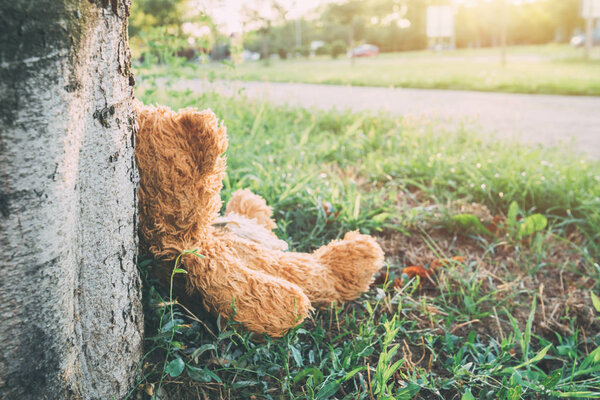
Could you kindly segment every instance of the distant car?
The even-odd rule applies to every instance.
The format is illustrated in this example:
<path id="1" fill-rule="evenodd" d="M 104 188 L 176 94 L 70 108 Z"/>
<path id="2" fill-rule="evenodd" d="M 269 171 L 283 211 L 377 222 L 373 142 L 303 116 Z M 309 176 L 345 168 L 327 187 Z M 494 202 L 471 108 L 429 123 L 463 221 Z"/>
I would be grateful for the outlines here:
<path id="1" fill-rule="evenodd" d="M 379 49 L 377 46 L 369 44 L 363 44 L 356 47 L 350 51 L 348 53 L 348 57 L 368 57 L 377 56 L 379 53 Z"/>
<path id="2" fill-rule="evenodd" d="M 570 41 L 570 44 L 574 47 L 580 47 L 585 46 L 586 40 L 586 36 L 583 32 L 582 34 L 578 34 L 573 36 Z M 595 29 L 593 32 L 593 45 L 595 46 L 600 45 L 600 29 Z"/>

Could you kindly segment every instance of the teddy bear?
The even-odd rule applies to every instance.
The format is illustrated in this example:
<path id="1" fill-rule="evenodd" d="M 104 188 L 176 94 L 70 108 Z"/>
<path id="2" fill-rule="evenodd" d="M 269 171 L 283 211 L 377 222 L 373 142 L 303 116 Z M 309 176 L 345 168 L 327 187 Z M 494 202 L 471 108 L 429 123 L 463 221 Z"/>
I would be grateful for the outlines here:
<path id="1" fill-rule="evenodd" d="M 226 129 L 212 111 L 187 108 L 175 112 L 166 107 L 144 105 L 138 102 L 136 106 L 139 115 L 135 151 L 139 174 L 139 230 L 142 243 L 158 261 L 157 275 L 168 282 L 176 259 L 180 255 L 181 266 L 186 272 L 175 284 L 175 290 L 189 301 L 200 303 L 211 313 L 239 322 L 250 331 L 275 337 L 280 337 L 305 319 L 314 308 L 355 299 L 368 288 L 375 274 L 383 265 L 384 253 L 373 237 L 351 231 L 340 240 L 336 240 L 311 253 L 287 252 L 287 243 L 277 238 L 273 231 L 276 225 L 272 217 L 272 211 L 263 198 L 247 190 L 236 190 L 226 206 L 224 215 L 220 215 L 222 204 L 220 193 L 226 166 L 225 152 L 228 144 Z M 196 249 L 192 254 L 184 251 Z"/>

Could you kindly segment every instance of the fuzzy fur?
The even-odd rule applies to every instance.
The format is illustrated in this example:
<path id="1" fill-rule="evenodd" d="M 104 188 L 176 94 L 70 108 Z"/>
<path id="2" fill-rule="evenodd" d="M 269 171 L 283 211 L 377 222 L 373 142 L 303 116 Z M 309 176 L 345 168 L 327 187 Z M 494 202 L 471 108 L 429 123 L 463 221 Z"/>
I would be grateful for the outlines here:
<path id="1" fill-rule="evenodd" d="M 138 102 L 139 124 L 136 148 L 136 158 L 140 175 L 139 204 L 140 233 L 149 250 L 161 261 L 159 275 L 165 278 L 169 275 L 176 257 L 185 250 L 197 249 L 204 259 L 188 253 L 181 258 L 187 273 L 184 283 L 176 282 L 178 290 L 185 288 L 188 298 L 201 298 L 207 310 L 239 322 L 252 331 L 278 337 L 305 319 L 314 305 L 321 306 L 357 298 L 371 283 L 373 275 L 383 265 L 383 251 L 372 237 L 354 232 L 347 233 L 343 240 L 334 241 L 310 254 L 283 251 L 283 244 L 271 230 L 276 227 L 271 210 L 263 199 L 247 190 L 237 191 L 227 205 L 225 217 L 218 218 L 221 207 L 220 191 L 226 164 L 223 154 L 227 147 L 226 130 L 211 111 L 199 111 L 189 108 L 174 112 L 165 107 L 145 106 Z"/>

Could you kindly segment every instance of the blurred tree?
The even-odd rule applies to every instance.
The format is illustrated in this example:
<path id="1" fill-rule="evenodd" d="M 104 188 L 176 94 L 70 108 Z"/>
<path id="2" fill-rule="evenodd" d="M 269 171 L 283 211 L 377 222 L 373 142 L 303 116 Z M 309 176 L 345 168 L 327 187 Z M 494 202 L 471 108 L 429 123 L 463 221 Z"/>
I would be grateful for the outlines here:
<path id="1" fill-rule="evenodd" d="M 336 22 L 347 29 L 347 43 L 349 48 L 354 46 L 356 38 L 356 34 L 364 31 L 365 20 L 367 16 L 365 11 L 367 10 L 367 2 L 359 0 L 350 0 L 344 3 L 333 3 L 329 4 L 323 16 L 325 20 Z"/>
<path id="2" fill-rule="evenodd" d="M 519 4 L 510 4 L 508 12 L 508 44 L 540 44 L 556 41 L 563 42 L 568 41 L 575 30 L 583 26 L 583 21 L 579 16 L 579 0 L 540 0 Z M 464 47 L 495 46 L 499 44 L 501 4 L 499 0 L 479 1 L 458 6 L 456 19 L 457 47 Z"/>
<path id="3" fill-rule="evenodd" d="M 342 2 L 325 4 L 314 12 L 319 16 L 312 20 L 301 20 L 302 44 L 307 45 L 313 40 L 321 40 L 327 43 L 329 50 L 335 41 L 341 40 L 352 46 L 363 41 L 379 46 L 382 51 L 397 51 L 423 49 L 427 47 L 426 26 L 426 10 L 429 5 L 456 4 L 451 0 L 347 0 Z M 579 16 L 579 0 L 530 0 L 518 4 L 509 2 L 507 13 L 508 29 L 507 40 L 508 44 L 538 44 L 556 41 L 563 42 L 568 41 L 576 29 L 583 27 L 583 21 Z M 456 47 L 468 47 L 499 46 L 501 39 L 501 22 L 502 0 L 471 0 L 458 3 L 456 7 Z M 265 19 L 266 12 L 262 11 L 252 19 L 262 21 L 261 27 L 251 28 L 259 34 L 262 46 L 267 39 L 277 49 L 288 49 L 296 47 L 296 36 L 295 21 L 286 21 L 284 17 L 277 20 L 271 18 Z M 246 40 L 247 45 L 256 47 L 257 39 Z"/>
<path id="4" fill-rule="evenodd" d="M 511 42 L 521 44 L 532 44 L 545 43 L 553 41 L 557 24 L 553 17 L 552 9 L 544 2 L 533 2 L 511 7 L 509 29 Z"/>
<path id="5" fill-rule="evenodd" d="M 303 46 L 297 46 L 296 41 L 296 25 L 295 21 L 280 21 L 279 25 L 273 26 L 270 39 L 273 48 L 279 54 L 280 58 L 287 58 L 287 55 L 292 52 L 294 48 Z"/>
<path id="6" fill-rule="evenodd" d="M 419 49 L 425 48 L 427 43 L 425 35 L 425 11 L 429 2 L 424 0 L 372 0 L 369 10 L 371 16 L 366 33 L 365 41 L 375 44 L 383 51 L 395 51 Z"/>
<path id="7" fill-rule="evenodd" d="M 347 28 L 337 22 L 325 19 L 316 22 L 316 27 L 317 25 L 319 35 L 319 39 L 324 41 L 328 43 L 331 43 L 336 40 L 340 40 L 347 43 L 348 33 Z"/>
<path id="8" fill-rule="evenodd" d="M 346 49 L 344 42 L 340 41 L 336 41 L 332 43 L 330 50 L 332 58 L 336 59 L 339 56 L 345 53 Z"/>
<path id="9" fill-rule="evenodd" d="M 380 0 L 358 1 L 352 0 L 346 3 L 328 5 L 322 13 L 320 23 L 322 27 L 322 39 L 329 43 L 344 38 L 349 43 L 367 42 L 377 45 L 384 51 L 394 51 L 418 49 L 425 48 L 427 42 L 425 34 L 425 14 L 429 0 Z"/>
<path id="10" fill-rule="evenodd" d="M 244 4 L 243 12 L 245 18 L 244 25 L 258 33 L 262 40 L 262 45 L 261 58 L 266 59 L 270 56 L 270 45 L 273 38 L 273 26 L 278 23 L 282 24 L 286 20 L 287 10 L 282 3 L 276 0 L 254 0 L 253 2 Z"/>
<path id="11" fill-rule="evenodd" d="M 143 32 L 148 32 L 153 28 L 158 26 L 167 28 L 172 33 L 182 34 L 182 27 L 190 8 L 189 0 L 137 0 L 132 2 L 129 24 L 129 30 L 130 36 L 136 36 Z"/>
<path id="12" fill-rule="evenodd" d="M 457 10 L 455 25 L 456 27 L 456 43 L 457 47 L 471 47 L 494 46 L 498 45 L 500 41 L 500 27 L 501 3 L 495 0 L 491 2 L 474 2 L 459 6 Z"/>
<path id="13" fill-rule="evenodd" d="M 548 0 L 550 6 L 553 20 L 557 22 L 555 26 L 555 40 L 559 42 L 568 42 L 573 34 L 579 29 L 583 29 L 584 24 L 584 20 L 581 18 L 579 9 L 580 7 L 580 0 Z"/>
<path id="14" fill-rule="evenodd" d="M 196 58 L 199 53 L 208 53 L 216 42 L 222 43 L 223 39 L 212 20 L 198 5 L 190 0 L 138 0 L 133 2 L 131 9 L 129 31 L 133 59 L 141 59 L 151 63 L 172 61 L 172 56 L 180 56 L 190 59 Z"/>

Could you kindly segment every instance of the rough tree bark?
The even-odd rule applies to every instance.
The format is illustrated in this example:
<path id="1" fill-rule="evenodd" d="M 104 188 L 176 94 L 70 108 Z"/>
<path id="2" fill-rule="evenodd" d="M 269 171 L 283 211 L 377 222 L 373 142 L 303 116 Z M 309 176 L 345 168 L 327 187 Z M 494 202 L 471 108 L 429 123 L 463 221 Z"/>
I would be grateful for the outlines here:
<path id="1" fill-rule="evenodd" d="M 131 103 L 133 86 L 127 37 L 128 0 L 0 0 L 0 398 L 39 399 L 99 399 L 122 398 L 132 384 L 142 347 L 142 317 L 139 282 L 135 262 L 137 252 L 136 201 L 137 174 L 133 151 L 136 116 Z"/>

